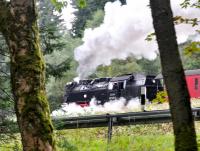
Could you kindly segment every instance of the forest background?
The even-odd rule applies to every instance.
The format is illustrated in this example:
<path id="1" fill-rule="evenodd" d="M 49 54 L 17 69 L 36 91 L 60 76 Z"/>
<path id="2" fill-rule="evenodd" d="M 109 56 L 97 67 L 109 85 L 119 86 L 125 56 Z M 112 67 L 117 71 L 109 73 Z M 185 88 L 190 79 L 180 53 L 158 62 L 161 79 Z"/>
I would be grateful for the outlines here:
<path id="1" fill-rule="evenodd" d="M 39 12 L 39 23 L 41 43 L 42 49 L 45 57 L 46 63 L 46 88 L 51 111 L 59 108 L 63 102 L 64 87 L 67 82 L 73 81 L 74 78 L 78 76 L 76 71 L 78 64 L 74 58 L 74 49 L 82 44 L 83 33 L 86 28 L 94 28 L 99 26 L 103 21 L 104 15 L 104 7 L 105 3 L 109 1 L 113 2 L 116 0 L 103 0 L 99 1 L 93 0 L 89 0 L 87 3 L 87 7 L 82 8 L 74 2 L 70 4 L 76 9 L 75 13 L 74 11 L 75 19 L 72 23 L 72 27 L 70 30 L 66 28 L 65 22 L 62 17 L 62 12 L 58 10 L 58 8 L 47 0 L 40 0 L 40 3 L 38 4 Z M 89 76 L 89 78 L 110 77 L 130 73 L 142 73 L 158 75 L 161 71 L 159 56 L 159 54 L 155 60 L 149 60 L 142 58 L 138 60 L 134 56 L 130 56 L 125 60 L 113 59 L 111 65 L 106 66 L 100 65 L 94 73 Z M 2 122 L 6 122 L 5 115 L 12 115 L 14 112 L 14 103 L 11 92 L 10 81 L 10 73 L 9 52 L 4 39 L 2 35 L 0 35 L 0 105 L 0 112 L 1 110 L 0 119 Z M 196 51 L 190 54 L 186 53 L 191 47 L 196 47 L 196 45 L 191 45 L 192 36 L 186 42 L 179 44 L 179 50 L 182 58 L 183 64 L 185 70 L 190 69 L 200 69 L 200 52 Z M 12 131 L 9 128 L 5 131 Z M 126 3 L 122 0 L 121 3 L 123 4 Z M 190 44 L 190 47 L 187 45 Z M 148 35 L 147 38 L 148 41 Z"/>

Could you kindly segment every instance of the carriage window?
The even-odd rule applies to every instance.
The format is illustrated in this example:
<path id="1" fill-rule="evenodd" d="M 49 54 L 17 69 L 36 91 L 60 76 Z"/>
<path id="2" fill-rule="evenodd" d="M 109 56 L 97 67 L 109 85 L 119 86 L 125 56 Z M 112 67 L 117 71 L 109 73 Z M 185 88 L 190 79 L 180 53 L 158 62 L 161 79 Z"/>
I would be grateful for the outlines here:
<path id="1" fill-rule="evenodd" d="M 199 89 L 198 88 L 198 80 L 199 79 L 195 78 L 195 90 Z"/>

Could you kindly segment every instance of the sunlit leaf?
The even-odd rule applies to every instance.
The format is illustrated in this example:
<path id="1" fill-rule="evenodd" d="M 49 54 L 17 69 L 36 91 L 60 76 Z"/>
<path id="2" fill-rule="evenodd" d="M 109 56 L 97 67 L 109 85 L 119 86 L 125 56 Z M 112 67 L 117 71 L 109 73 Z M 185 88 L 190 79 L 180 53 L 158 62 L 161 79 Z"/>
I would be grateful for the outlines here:
<path id="1" fill-rule="evenodd" d="M 78 0 L 78 5 L 81 9 L 82 8 L 86 7 L 87 3 L 86 4 L 86 0 Z"/>
<path id="2" fill-rule="evenodd" d="M 184 54 L 189 56 L 193 54 L 193 53 L 200 52 L 200 42 L 191 42 L 186 48 L 185 46 L 184 53 Z"/>
<path id="3" fill-rule="evenodd" d="M 67 1 L 63 1 L 59 2 L 58 0 L 51 0 L 51 2 L 55 7 L 58 12 L 61 13 L 62 9 L 62 8 L 67 6 Z"/>

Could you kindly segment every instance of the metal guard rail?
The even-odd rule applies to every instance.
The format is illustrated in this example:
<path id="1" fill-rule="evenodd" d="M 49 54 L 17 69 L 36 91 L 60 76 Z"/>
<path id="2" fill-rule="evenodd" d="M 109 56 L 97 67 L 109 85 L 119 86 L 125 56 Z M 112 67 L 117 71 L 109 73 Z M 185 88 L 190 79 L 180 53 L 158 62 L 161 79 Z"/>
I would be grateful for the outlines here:
<path id="1" fill-rule="evenodd" d="M 117 126 L 123 126 L 141 124 L 151 124 L 156 123 L 171 122 L 171 115 L 169 110 L 155 110 L 157 111 L 137 112 L 133 112 L 114 114 L 94 115 L 89 116 L 71 117 L 54 118 L 53 120 L 55 124 L 56 129 L 60 130 L 61 129 L 67 129 L 86 128 L 102 127 Z M 192 110 L 194 118 L 194 120 L 200 120 L 200 108 L 193 108 Z"/>

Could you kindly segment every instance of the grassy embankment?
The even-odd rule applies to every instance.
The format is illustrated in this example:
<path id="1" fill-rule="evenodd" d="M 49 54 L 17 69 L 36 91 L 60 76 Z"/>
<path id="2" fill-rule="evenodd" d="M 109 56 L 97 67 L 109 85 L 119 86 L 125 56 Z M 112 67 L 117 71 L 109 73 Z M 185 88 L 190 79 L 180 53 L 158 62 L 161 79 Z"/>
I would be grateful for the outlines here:
<path id="1" fill-rule="evenodd" d="M 118 151 L 174 151 L 173 144 L 173 137 L 172 126 L 169 122 L 165 124 L 141 125 L 132 126 L 116 127 L 113 128 L 113 136 L 112 141 L 108 146 L 107 141 L 107 128 L 98 128 L 84 129 L 68 130 L 56 131 L 57 145 L 59 151 Z M 19 134 L 16 134 L 14 138 L 9 137 L 3 141 L 0 141 L 0 151 L 20 151 L 21 147 Z M 148 106 L 149 109 L 163 109 L 167 108 L 167 104 L 161 104 L 156 107 L 151 105 Z M 196 130 L 198 137 L 197 139 L 200 145 L 200 122 L 196 122 Z M 198 102 L 193 102 L 192 105 L 194 107 L 200 106 L 199 100 Z M 200 146 L 199 149 L 200 151 Z"/>
<path id="2" fill-rule="evenodd" d="M 57 131 L 56 133 L 58 150 L 61 151 L 108 151 L 106 150 L 113 151 L 152 151 L 160 151 L 161 149 L 164 151 L 173 151 L 173 136 L 171 133 L 171 124 L 157 124 L 155 125 L 145 125 L 118 127 L 114 127 L 113 132 L 113 136 L 112 141 L 108 146 L 107 141 L 107 128 L 97 128 L 87 129 L 67 130 Z M 15 151 L 21 150 L 20 139 L 19 141 L 19 136 L 17 133 L 16 138 L 10 139 L 12 138 L 7 139 L 4 143 L 1 143 L 0 151 L 8 151 L 17 150 Z"/>

